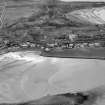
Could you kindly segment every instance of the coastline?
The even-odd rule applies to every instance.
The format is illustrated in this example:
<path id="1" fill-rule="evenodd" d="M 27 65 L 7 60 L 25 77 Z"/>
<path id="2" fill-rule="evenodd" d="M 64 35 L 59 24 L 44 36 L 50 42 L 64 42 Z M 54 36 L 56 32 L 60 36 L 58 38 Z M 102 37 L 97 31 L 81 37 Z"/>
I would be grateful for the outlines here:
<path id="1" fill-rule="evenodd" d="M 37 52 L 38 55 L 45 57 L 61 58 L 67 58 L 82 59 L 96 59 L 105 60 L 105 48 L 80 48 L 68 49 L 64 49 L 60 51 L 54 49 L 54 50 L 49 51 L 45 51 L 38 48 L 20 48 L 14 49 L 10 48 L 12 49 L 3 49 L 0 51 L 0 55 L 6 54 L 9 53 L 13 52 L 11 53 L 20 52 L 30 52 L 30 51 L 34 53 L 35 52 Z"/>

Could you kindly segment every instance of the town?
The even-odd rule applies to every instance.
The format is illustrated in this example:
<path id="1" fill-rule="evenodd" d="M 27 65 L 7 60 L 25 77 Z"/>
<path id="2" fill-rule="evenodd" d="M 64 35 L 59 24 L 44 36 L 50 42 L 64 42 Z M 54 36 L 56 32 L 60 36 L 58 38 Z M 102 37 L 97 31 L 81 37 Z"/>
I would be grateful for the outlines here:
<path id="1" fill-rule="evenodd" d="M 52 39 L 51 37 L 47 35 L 43 35 L 41 39 L 37 41 L 26 41 L 21 43 L 15 42 L 10 42 L 10 40 L 2 40 L 2 37 L 0 40 L 1 40 L 0 43 L 0 49 L 13 49 L 11 50 L 15 49 L 15 50 L 20 48 L 25 49 L 29 48 L 34 49 L 38 49 L 46 51 L 49 51 L 54 49 L 57 50 L 61 50 L 61 51 L 65 49 L 69 49 L 82 48 L 89 48 L 87 47 L 91 48 L 89 47 L 94 48 L 105 47 L 105 36 L 104 32 L 102 32 L 98 35 L 81 35 L 81 32 L 80 34 L 76 34 L 71 31 L 64 33 L 62 35 L 54 36 Z"/>

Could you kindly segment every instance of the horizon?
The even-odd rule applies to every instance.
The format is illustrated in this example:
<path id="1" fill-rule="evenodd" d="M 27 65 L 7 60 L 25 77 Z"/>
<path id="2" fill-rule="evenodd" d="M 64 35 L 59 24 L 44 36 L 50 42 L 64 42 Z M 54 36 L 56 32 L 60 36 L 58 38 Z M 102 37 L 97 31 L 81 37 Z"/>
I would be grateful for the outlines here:
<path id="1" fill-rule="evenodd" d="M 70 2 L 76 1 L 85 2 L 105 2 L 105 0 L 61 0 L 59 1 Z"/>

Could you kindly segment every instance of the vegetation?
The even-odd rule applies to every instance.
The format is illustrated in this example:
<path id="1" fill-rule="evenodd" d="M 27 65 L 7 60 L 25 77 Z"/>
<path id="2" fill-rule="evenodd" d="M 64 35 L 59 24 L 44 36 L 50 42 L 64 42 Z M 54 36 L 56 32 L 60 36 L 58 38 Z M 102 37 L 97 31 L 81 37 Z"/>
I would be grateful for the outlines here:
<path id="1" fill-rule="evenodd" d="M 11 23 L 10 24 L 6 23 L 3 28 L 0 32 L 1 45 L 0 46 L 3 46 L 3 48 L 13 47 L 15 45 L 19 47 L 20 47 L 24 44 L 28 44 L 26 43 L 29 42 L 31 47 L 31 44 L 38 44 L 43 45 L 43 43 L 46 45 L 48 45 L 48 43 L 55 43 L 55 41 L 53 40 L 57 39 L 57 41 L 63 36 L 67 36 L 70 34 L 75 34 L 77 39 L 74 41 L 86 41 L 86 39 L 85 38 L 89 36 L 93 37 L 97 35 L 96 33 L 102 34 L 102 36 L 105 32 L 104 26 L 100 26 L 90 25 L 85 23 L 77 22 L 70 20 L 67 19 L 66 16 L 67 13 L 78 8 L 80 8 L 83 3 L 76 4 L 74 3 L 69 4 L 69 5 L 63 2 L 63 3 L 57 0 L 46 0 L 46 3 L 38 5 L 38 7 L 37 5 L 38 11 L 34 13 L 29 17 L 27 18 L 23 18 L 23 17 L 17 20 L 15 20 Z M 88 6 L 92 7 L 94 3 L 88 3 L 87 8 Z M 94 5 L 95 6 L 100 6 L 103 4 L 99 3 L 101 4 Z M 67 41 L 71 42 L 70 41 L 70 39 L 66 39 Z M 91 37 L 91 41 L 93 41 Z M 62 42 L 58 42 L 56 43 L 60 43 Z M 85 6 L 86 4 L 86 3 L 84 3 Z M 64 40 L 65 40 L 65 38 L 63 38 Z M 95 38 L 96 39 L 99 37 Z M 29 45 L 25 45 L 27 46 Z M 100 38 L 99 39 L 100 41 Z"/>

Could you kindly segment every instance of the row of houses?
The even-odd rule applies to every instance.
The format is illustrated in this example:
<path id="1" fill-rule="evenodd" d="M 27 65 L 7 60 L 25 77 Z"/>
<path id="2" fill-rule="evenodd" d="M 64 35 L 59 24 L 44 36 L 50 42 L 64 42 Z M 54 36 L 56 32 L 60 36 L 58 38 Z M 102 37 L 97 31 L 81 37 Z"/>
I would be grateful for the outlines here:
<path id="1" fill-rule="evenodd" d="M 97 41 L 93 42 L 95 41 L 87 42 L 89 41 L 85 42 L 86 41 L 82 42 L 78 42 L 78 44 L 75 40 L 75 42 L 71 42 L 71 40 L 55 40 L 55 42 L 53 43 L 48 43 L 47 42 L 46 47 L 49 52 L 49 49 L 54 49 L 55 48 L 62 49 L 66 49 L 79 48 L 88 48 L 89 47 L 94 48 L 105 47 L 105 41 L 101 41 L 100 40 L 98 41 Z"/>
<path id="2" fill-rule="evenodd" d="M 56 43 L 54 44 L 48 44 L 46 45 L 50 48 L 58 47 L 65 48 L 75 48 L 73 47 L 78 48 L 82 47 L 80 48 L 89 47 L 102 47 L 102 44 L 99 42 L 94 42 L 96 43 L 92 42 L 90 43 L 65 43 L 64 45 L 64 43 L 60 45 Z"/>

